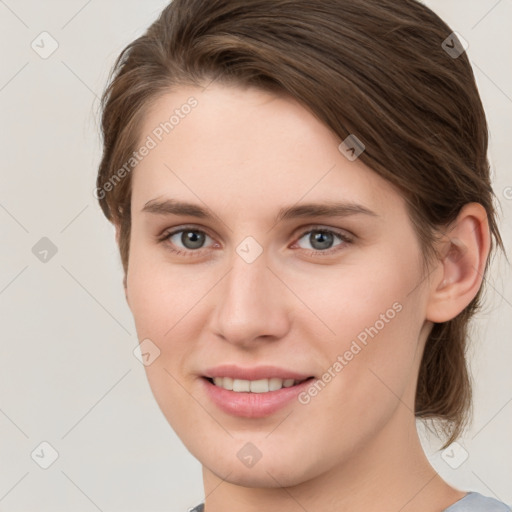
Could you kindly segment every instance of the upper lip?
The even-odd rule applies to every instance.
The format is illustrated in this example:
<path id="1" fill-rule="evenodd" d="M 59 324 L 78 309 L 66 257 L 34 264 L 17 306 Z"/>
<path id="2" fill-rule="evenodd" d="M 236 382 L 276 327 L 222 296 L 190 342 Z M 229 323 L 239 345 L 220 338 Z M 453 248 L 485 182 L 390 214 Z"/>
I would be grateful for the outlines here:
<path id="1" fill-rule="evenodd" d="M 267 378 L 275 378 L 300 380 L 304 380 L 312 376 L 311 374 L 304 374 L 293 371 L 287 369 L 274 366 L 266 365 L 254 367 L 242 367 L 232 364 L 225 364 L 206 369 L 203 375 L 208 378 L 223 377 L 229 377 L 234 379 L 249 380 L 258 380 Z"/>

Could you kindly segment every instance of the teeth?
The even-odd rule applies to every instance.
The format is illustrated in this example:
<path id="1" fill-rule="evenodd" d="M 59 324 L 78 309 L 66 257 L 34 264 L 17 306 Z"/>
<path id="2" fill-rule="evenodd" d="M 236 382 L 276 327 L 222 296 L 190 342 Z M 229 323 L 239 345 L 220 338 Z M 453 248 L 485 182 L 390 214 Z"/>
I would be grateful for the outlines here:
<path id="1" fill-rule="evenodd" d="M 233 391 L 238 392 L 249 392 L 250 390 L 250 381 L 247 380 L 235 379 L 233 381 Z"/>
<path id="2" fill-rule="evenodd" d="M 270 379 L 269 380 L 269 390 L 272 391 L 278 390 L 281 389 L 283 382 L 283 380 L 279 378 L 272 378 Z"/>
<path id="3" fill-rule="evenodd" d="M 269 391 L 269 380 L 267 379 L 259 379 L 261 380 L 250 381 L 250 391 L 253 393 L 265 393 Z"/>
<path id="4" fill-rule="evenodd" d="M 303 381 L 297 381 L 293 379 L 285 379 L 275 378 L 254 380 L 252 381 L 240 379 L 234 379 L 227 377 L 215 377 L 213 380 L 214 384 L 219 387 L 237 392 L 265 393 L 271 391 L 276 391 L 284 387 L 290 387 Z"/>

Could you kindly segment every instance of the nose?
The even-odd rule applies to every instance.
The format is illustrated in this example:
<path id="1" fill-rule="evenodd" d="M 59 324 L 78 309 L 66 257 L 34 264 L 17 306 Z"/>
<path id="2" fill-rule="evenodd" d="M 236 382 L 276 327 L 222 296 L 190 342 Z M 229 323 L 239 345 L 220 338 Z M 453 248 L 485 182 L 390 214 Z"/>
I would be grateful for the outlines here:
<path id="1" fill-rule="evenodd" d="M 230 343 L 247 348 L 260 344 L 263 340 L 274 341 L 284 336 L 290 330 L 291 310 L 292 305 L 289 292 L 281 280 L 276 277 L 276 270 L 267 268 L 268 263 L 264 253 L 252 263 L 248 263 L 235 252 L 230 270 L 218 286 L 216 297 L 217 303 L 213 311 L 210 326 L 213 333 L 219 337 Z"/>

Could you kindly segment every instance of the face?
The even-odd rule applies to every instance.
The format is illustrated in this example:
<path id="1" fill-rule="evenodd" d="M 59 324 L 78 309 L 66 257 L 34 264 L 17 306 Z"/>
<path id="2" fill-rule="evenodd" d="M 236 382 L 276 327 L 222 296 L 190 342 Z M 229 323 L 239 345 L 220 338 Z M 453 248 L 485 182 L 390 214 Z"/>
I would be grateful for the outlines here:
<path id="1" fill-rule="evenodd" d="M 401 194 L 359 160 L 349 161 L 338 148 L 341 141 L 295 100 L 254 89 L 212 85 L 204 89 L 182 87 L 160 98 L 148 111 L 142 129 L 141 145 L 150 137 L 155 143 L 133 172 L 131 241 L 126 293 L 140 340 L 153 349 L 146 370 L 151 388 L 164 415 L 191 453 L 211 472 L 239 485 L 272 487 L 302 483 L 345 463 L 387 438 L 389 426 L 411 421 L 415 386 L 424 336 L 427 292 L 422 283 L 421 251 Z M 163 130 L 161 124 L 177 109 L 172 129 Z"/>

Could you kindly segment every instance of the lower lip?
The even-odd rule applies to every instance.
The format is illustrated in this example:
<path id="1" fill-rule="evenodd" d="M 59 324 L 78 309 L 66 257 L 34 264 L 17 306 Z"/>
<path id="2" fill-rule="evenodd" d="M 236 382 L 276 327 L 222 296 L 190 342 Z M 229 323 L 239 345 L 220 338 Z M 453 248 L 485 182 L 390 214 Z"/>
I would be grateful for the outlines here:
<path id="1" fill-rule="evenodd" d="M 205 378 L 202 378 L 206 393 L 215 404 L 223 411 L 231 415 L 248 418 L 260 418 L 268 416 L 274 413 L 284 407 L 294 399 L 298 394 L 309 386 L 314 379 L 311 378 L 299 384 L 290 387 L 264 393 L 234 392 L 215 385 Z"/>

